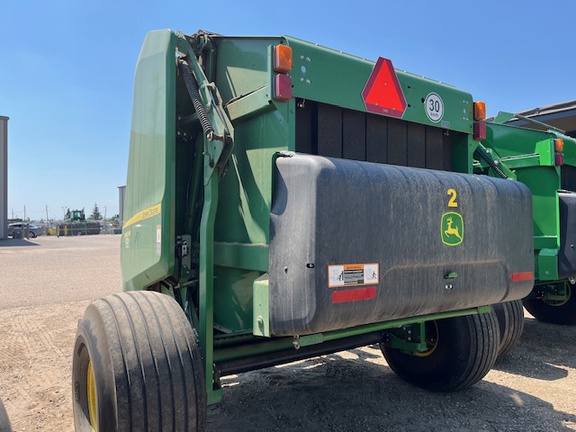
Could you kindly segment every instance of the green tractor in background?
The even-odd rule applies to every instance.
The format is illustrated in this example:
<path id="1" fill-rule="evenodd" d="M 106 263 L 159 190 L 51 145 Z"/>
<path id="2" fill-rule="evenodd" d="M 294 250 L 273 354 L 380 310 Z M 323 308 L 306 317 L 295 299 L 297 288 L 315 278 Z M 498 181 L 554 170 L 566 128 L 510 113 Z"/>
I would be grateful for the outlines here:
<path id="1" fill-rule="evenodd" d="M 102 227 L 99 222 L 95 221 L 86 220 L 85 211 L 84 209 L 78 210 L 72 210 L 68 209 L 64 218 L 64 222 L 56 227 L 57 231 L 57 235 L 67 236 L 88 235 L 93 235 L 100 234 Z"/>

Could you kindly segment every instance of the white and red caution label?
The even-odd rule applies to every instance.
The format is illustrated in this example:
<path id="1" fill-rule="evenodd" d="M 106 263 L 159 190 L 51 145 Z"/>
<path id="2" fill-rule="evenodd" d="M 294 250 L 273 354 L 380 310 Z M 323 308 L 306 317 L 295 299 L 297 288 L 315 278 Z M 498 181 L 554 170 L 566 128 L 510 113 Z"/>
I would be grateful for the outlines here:
<path id="1" fill-rule="evenodd" d="M 354 264 L 332 265 L 328 265 L 328 286 L 332 288 L 354 286 L 371 285 L 378 284 L 379 280 L 379 263 L 370 263 L 368 264 Z"/>

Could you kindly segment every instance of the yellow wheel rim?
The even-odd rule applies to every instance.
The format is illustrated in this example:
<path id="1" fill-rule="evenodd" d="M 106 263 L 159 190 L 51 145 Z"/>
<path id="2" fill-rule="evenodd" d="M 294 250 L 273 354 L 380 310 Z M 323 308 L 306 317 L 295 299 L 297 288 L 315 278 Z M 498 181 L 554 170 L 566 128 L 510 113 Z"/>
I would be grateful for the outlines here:
<path id="1" fill-rule="evenodd" d="M 97 405 L 96 388 L 93 371 L 92 365 L 89 359 L 87 370 L 87 389 L 88 409 L 90 422 L 94 431 L 98 431 L 97 418 Z"/>
<path id="2" fill-rule="evenodd" d="M 439 339 L 439 334 L 438 327 L 436 321 L 430 321 L 425 323 L 425 341 L 427 346 L 427 350 L 423 352 L 417 352 L 416 355 L 418 357 L 426 357 L 432 355 L 435 351 L 438 345 Z"/>

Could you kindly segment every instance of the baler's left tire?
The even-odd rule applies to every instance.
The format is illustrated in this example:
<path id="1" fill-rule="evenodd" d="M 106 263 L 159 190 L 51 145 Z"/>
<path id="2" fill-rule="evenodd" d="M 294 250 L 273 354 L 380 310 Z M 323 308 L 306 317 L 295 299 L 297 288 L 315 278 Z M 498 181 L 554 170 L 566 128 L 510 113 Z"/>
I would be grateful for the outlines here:
<path id="1" fill-rule="evenodd" d="M 426 390 L 443 392 L 460 390 L 468 387 L 479 381 L 490 371 L 496 360 L 498 352 L 500 339 L 498 323 L 495 313 L 491 311 L 490 313 L 451 318 L 434 321 L 435 325 L 426 325 L 426 339 L 429 347 L 429 351 L 415 355 L 411 355 L 385 345 L 381 344 L 381 349 L 391 369 L 401 378 Z"/>
<path id="2" fill-rule="evenodd" d="M 206 431 L 206 392 L 203 365 L 195 334 L 181 307 L 169 296 L 154 292 L 125 292 L 94 301 L 87 308 L 78 326 L 73 356 L 72 380 L 74 421 L 76 431 Z"/>

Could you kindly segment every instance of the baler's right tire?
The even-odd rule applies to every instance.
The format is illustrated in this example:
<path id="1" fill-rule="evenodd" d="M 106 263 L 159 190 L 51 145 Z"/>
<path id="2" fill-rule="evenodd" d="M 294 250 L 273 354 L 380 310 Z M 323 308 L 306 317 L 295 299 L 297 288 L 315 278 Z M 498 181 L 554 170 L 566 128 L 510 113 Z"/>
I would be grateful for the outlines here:
<path id="1" fill-rule="evenodd" d="M 72 376 L 75 431 L 104 431 L 108 432 L 133 431 L 205 431 L 207 407 L 203 364 L 195 334 L 183 311 L 176 301 L 169 296 L 155 292 L 144 292 L 138 291 L 121 293 L 91 302 L 78 325 L 74 351 Z"/>
<path id="2" fill-rule="evenodd" d="M 0 432 L 12 432 L 12 430 L 8 415 L 3 404 L 1 400 L 0 401 Z"/>
<path id="3" fill-rule="evenodd" d="M 426 390 L 442 392 L 461 390 L 470 386 L 481 380 L 490 370 L 496 361 L 500 340 L 498 324 L 495 312 L 457 317 L 434 321 L 435 325 L 427 325 L 426 341 L 433 341 L 429 346 L 429 351 L 416 355 L 409 354 L 382 344 L 380 346 L 390 368 L 401 378 Z"/>
<path id="4" fill-rule="evenodd" d="M 518 341 L 523 333 L 524 325 L 524 310 L 522 300 L 514 300 L 516 301 L 511 301 L 492 305 L 493 308 L 498 320 L 500 333 L 500 343 L 498 355 L 499 358 L 507 354 Z"/>
<path id="5" fill-rule="evenodd" d="M 576 325 L 576 293 L 573 285 L 567 282 L 568 298 L 565 302 L 549 303 L 539 299 L 524 299 L 523 304 L 527 311 L 539 321 L 547 323 L 565 325 Z"/>

